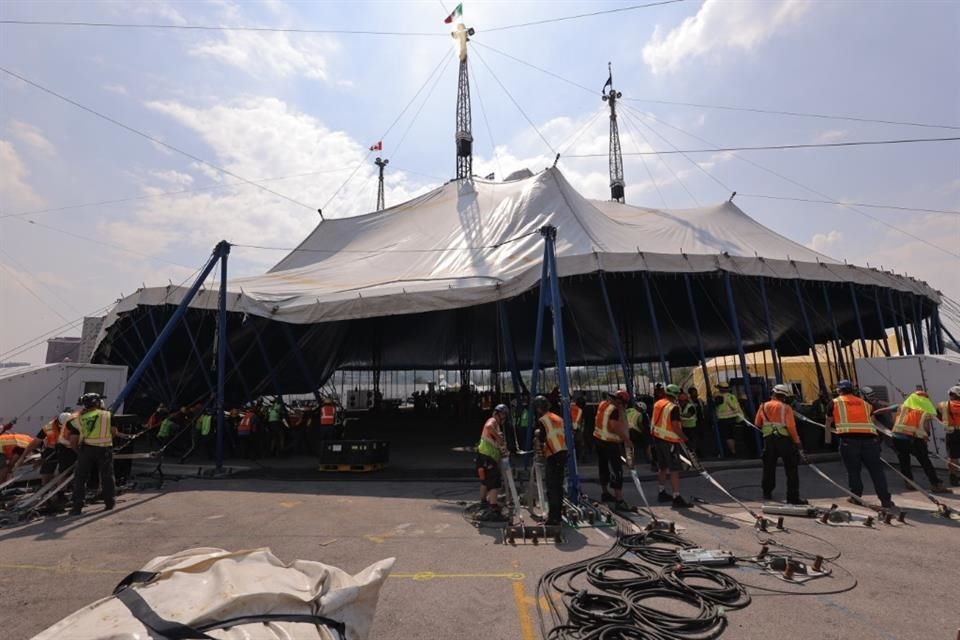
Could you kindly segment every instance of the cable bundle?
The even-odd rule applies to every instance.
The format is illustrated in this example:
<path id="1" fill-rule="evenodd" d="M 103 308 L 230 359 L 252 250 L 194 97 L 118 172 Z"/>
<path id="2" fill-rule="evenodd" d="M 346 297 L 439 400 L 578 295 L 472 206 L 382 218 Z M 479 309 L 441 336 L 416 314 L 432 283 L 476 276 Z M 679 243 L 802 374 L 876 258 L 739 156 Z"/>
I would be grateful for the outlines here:
<path id="1" fill-rule="evenodd" d="M 618 541 L 619 545 L 649 563 L 658 566 L 665 566 L 677 563 L 677 550 L 697 548 L 696 545 L 673 533 L 658 530 L 636 534 L 622 535 Z"/>
<path id="2" fill-rule="evenodd" d="M 697 595 L 705 600 L 714 604 L 723 606 L 727 609 L 738 609 L 746 607 L 750 603 L 751 599 L 744 586 L 736 580 L 725 573 L 705 567 L 680 564 L 663 568 L 660 575 L 664 583 L 678 591 L 686 591 Z M 687 583 L 692 578 L 714 583 L 716 587 L 698 585 L 694 586 Z"/>
<path id="3" fill-rule="evenodd" d="M 608 558 L 592 562 L 587 566 L 586 573 L 587 581 L 596 588 L 604 590 L 617 591 L 632 588 L 645 588 L 659 583 L 660 577 L 656 571 L 646 566 L 631 562 L 623 558 Z M 623 578 L 611 577 L 610 572 L 628 573 L 633 577 Z"/>

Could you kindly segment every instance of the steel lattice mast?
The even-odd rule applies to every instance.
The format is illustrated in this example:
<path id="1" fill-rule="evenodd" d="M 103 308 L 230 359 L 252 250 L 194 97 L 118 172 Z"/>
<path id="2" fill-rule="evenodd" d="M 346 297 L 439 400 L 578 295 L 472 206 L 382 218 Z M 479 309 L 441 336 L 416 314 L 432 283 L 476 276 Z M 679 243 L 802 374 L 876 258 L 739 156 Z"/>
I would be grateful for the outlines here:
<path id="1" fill-rule="evenodd" d="M 610 108 L 609 151 L 609 168 L 611 199 L 621 203 L 625 201 L 625 187 L 622 154 L 616 110 L 616 101 L 623 95 L 612 87 L 612 64 L 608 63 L 609 78 L 604 90 L 608 85 L 610 90 L 602 95 L 602 100 L 608 103 Z"/>
<path id="2" fill-rule="evenodd" d="M 376 157 L 374 164 L 379 168 L 378 184 L 377 201 L 376 210 L 379 211 L 385 209 L 384 182 L 384 170 L 389 161 L 388 159 L 383 159 Z"/>
<path id="3" fill-rule="evenodd" d="M 472 144 L 473 140 L 471 126 L 472 119 L 467 57 L 467 44 L 469 37 L 476 32 L 473 28 L 467 28 L 460 22 L 451 36 L 457 41 L 459 57 L 459 74 L 456 113 L 456 132 L 455 137 L 457 161 L 456 168 L 456 179 L 470 179 L 472 175 Z"/>

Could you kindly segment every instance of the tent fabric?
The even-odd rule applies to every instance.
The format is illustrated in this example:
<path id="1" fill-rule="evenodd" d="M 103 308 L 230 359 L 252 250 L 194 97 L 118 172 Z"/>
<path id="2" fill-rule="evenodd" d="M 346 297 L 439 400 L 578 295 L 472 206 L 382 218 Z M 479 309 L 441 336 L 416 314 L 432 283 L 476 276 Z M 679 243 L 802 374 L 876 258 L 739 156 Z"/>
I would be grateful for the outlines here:
<path id="1" fill-rule="evenodd" d="M 295 324 L 306 324 L 455 309 L 508 299 L 537 286 L 544 243 L 537 230 L 546 224 L 557 227 L 557 265 L 561 277 L 598 272 L 702 273 L 726 271 L 738 275 L 874 285 L 939 301 L 939 294 L 922 282 L 881 271 L 844 264 L 783 237 L 756 222 L 731 202 L 696 209 L 658 210 L 589 200 L 578 194 L 555 167 L 514 182 L 453 181 L 408 202 L 386 210 L 356 217 L 325 220 L 294 250 L 265 275 L 229 280 L 228 310 Z M 188 287 L 148 287 L 122 299 L 107 317 L 104 333 L 120 315 L 142 305 L 178 304 Z M 217 291 L 203 290 L 190 304 L 196 308 L 216 309 Z"/>
<path id="2" fill-rule="evenodd" d="M 242 617 L 269 614 L 311 614 L 325 617 L 346 625 L 346 640 L 365 640 L 369 635 L 380 590 L 394 563 L 393 557 L 377 562 L 353 576 L 335 567 L 302 559 L 286 565 L 267 549 L 232 552 L 214 548 L 196 548 L 152 559 L 140 571 L 159 574 L 146 585 L 132 587 L 160 618 L 194 627 Z M 35 636 L 32 640 L 135 640 L 154 637 L 120 600 L 111 595 L 84 607 Z M 223 640 L 339 640 L 339 633 L 305 622 L 251 622 L 205 632 L 211 637 Z"/>

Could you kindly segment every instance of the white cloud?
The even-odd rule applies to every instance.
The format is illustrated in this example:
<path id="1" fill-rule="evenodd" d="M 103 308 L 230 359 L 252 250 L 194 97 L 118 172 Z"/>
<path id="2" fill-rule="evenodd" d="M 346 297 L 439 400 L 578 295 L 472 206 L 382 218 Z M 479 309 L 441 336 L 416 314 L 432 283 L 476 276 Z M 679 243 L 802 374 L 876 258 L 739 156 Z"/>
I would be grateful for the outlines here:
<path id="1" fill-rule="evenodd" d="M 769 38 L 776 32 L 797 21 L 805 12 L 810 5 L 800 0 L 767 0 L 763 2 L 727 2 L 720 0 L 705 0 L 698 13 L 687 18 L 678 26 L 666 32 L 661 25 L 657 26 L 651 38 L 643 50 L 643 59 L 653 72 L 658 74 L 674 71 L 690 60 L 709 55 L 719 55 L 728 50 L 751 51 Z"/>
<path id="2" fill-rule="evenodd" d="M 124 85 L 118 84 L 106 84 L 101 87 L 106 91 L 120 95 L 128 96 L 128 90 Z"/>
<path id="3" fill-rule="evenodd" d="M 256 76 L 276 76 L 283 77 L 298 76 L 325 81 L 329 80 L 329 59 L 340 47 L 332 37 L 314 35 L 297 40 L 296 46 L 285 33 L 267 33 L 230 31 L 225 33 L 222 39 L 205 42 L 190 49 L 192 55 L 214 59 L 225 64 L 236 67 Z"/>
<path id="4" fill-rule="evenodd" d="M 844 129 L 831 129 L 820 132 L 814 137 L 814 142 L 818 144 L 835 142 L 843 139 L 847 137 L 849 132 Z"/>
<path id="5" fill-rule="evenodd" d="M 34 151 L 50 157 L 55 154 L 55 149 L 52 143 L 46 138 L 38 127 L 22 121 L 16 120 L 12 120 L 9 126 L 10 132 L 25 145 Z"/>
<path id="6" fill-rule="evenodd" d="M 4 167 L 0 172 L 0 209 L 6 212 L 12 209 L 20 209 L 40 206 L 44 201 L 27 181 L 29 172 L 20 158 L 14 145 L 9 141 L 0 139 L 0 167 Z"/>
<path id="7" fill-rule="evenodd" d="M 819 233 L 815 234 L 807 246 L 820 253 L 833 257 L 831 251 L 835 248 L 839 247 L 843 241 L 845 235 L 840 231 L 835 229 L 825 233 Z"/>

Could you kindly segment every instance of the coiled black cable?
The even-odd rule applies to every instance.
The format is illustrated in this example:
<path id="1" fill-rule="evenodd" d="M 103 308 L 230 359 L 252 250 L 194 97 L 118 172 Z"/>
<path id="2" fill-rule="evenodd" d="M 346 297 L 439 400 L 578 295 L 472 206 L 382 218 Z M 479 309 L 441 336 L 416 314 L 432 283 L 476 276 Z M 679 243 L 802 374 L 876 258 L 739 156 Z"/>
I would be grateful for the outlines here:
<path id="1" fill-rule="evenodd" d="M 695 545 L 676 534 L 663 531 L 656 530 L 637 534 L 631 534 L 623 536 L 618 541 L 620 546 L 644 560 L 657 566 L 665 566 L 677 563 L 677 550 L 697 548 Z"/>
<path id="2" fill-rule="evenodd" d="M 678 564 L 664 568 L 660 574 L 665 584 L 679 591 L 685 591 L 693 593 L 710 602 L 728 609 L 738 609 L 743 608 L 750 604 L 751 598 L 744 587 L 737 580 L 726 574 L 706 567 L 683 565 Z M 691 585 L 688 581 L 692 579 L 700 580 L 713 583 L 718 586 Z"/>
<path id="3" fill-rule="evenodd" d="M 706 640 L 718 637 L 726 627 L 727 620 L 723 612 L 714 604 L 689 591 L 681 591 L 666 587 L 659 587 L 640 590 L 628 590 L 622 595 L 629 605 L 636 622 L 645 623 L 673 637 L 680 638 L 694 636 Z M 643 603 L 651 599 L 668 599 L 682 602 L 698 609 L 695 615 L 688 615 L 671 613 Z"/>
<path id="4" fill-rule="evenodd" d="M 596 588 L 608 591 L 620 591 L 630 588 L 643 588 L 657 585 L 661 578 L 654 569 L 622 558 L 608 558 L 591 562 L 586 569 L 586 577 L 588 582 Z M 610 575 L 614 572 L 630 575 L 630 577 L 614 577 Z"/>
<path id="5" fill-rule="evenodd" d="M 599 594 L 582 591 L 567 600 L 568 621 L 573 624 L 583 626 L 594 626 L 597 622 L 620 623 L 628 623 L 632 620 L 630 604 L 622 597 L 614 595 Z"/>

